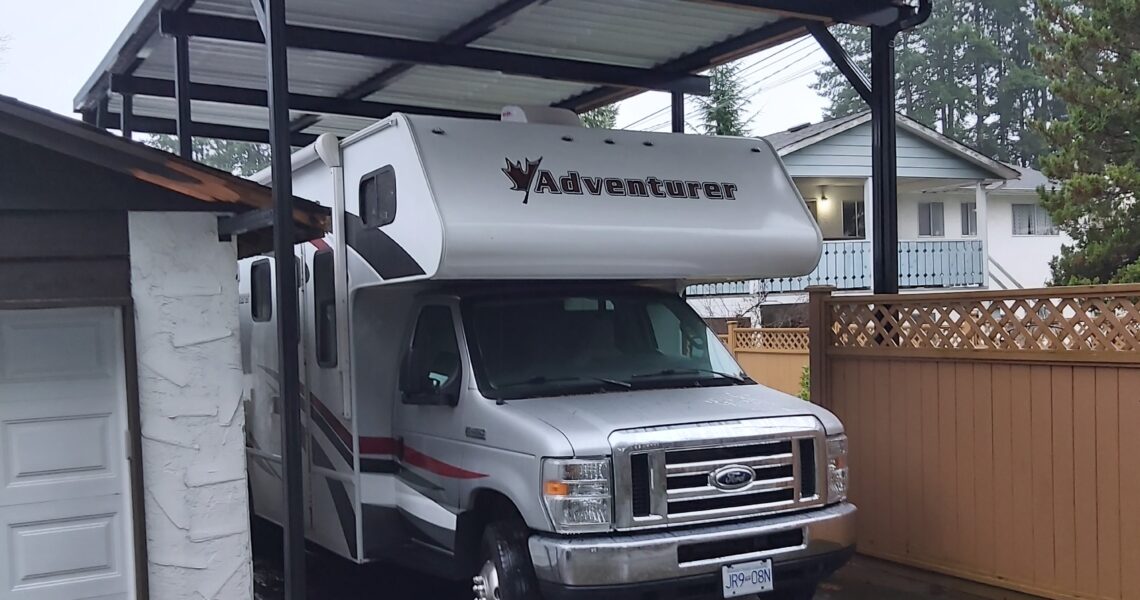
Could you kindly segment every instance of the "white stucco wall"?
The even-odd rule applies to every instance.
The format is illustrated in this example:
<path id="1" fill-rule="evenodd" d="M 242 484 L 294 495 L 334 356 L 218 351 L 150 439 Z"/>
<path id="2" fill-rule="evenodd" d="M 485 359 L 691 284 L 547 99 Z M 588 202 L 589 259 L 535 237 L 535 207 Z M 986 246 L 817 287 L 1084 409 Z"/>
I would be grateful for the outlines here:
<path id="1" fill-rule="evenodd" d="M 143 471 L 151 599 L 251 599 L 252 575 L 244 447 L 244 414 L 241 407 L 242 381 L 238 327 L 237 267 L 234 244 L 217 242 L 216 215 L 181 213 L 131 213 L 129 217 L 133 300 L 135 306 L 143 448 Z"/>
<path id="2" fill-rule="evenodd" d="M 1062 244 L 1072 242 L 1065 234 L 1051 235 L 1012 235 L 1012 204 L 1037 204 L 1039 200 L 1035 193 L 1004 193 L 996 191 L 989 194 L 989 250 L 991 258 L 997 262 L 1025 288 L 1043 287 L 1051 277 L 1050 260 L 1059 254 Z"/>

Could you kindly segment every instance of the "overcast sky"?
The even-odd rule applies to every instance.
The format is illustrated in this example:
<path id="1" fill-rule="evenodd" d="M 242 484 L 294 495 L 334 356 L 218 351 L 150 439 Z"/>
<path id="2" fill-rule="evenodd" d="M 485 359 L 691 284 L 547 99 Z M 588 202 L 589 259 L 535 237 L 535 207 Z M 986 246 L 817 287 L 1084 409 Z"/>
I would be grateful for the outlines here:
<path id="1" fill-rule="evenodd" d="M 143 0 L 54 0 L 42 2 L 28 2 L 24 0 L 0 0 L 0 38 L 6 38 L 0 57 L 0 93 L 71 116 L 74 96 L 92 73 Z M 747 91 L 752 95 L 748 110 L 752 132 L 761 135 L 820 119 L 825 102 L 808 86 L 814 79 L 814 71 L 825 57 L 809 37 L 741 60 L 740 64 L 748 81 Z M 619 127 L 666 130 L 669 126 L 668 95 L 661 93 L 648 93 L 622 103 L 619 114 Z M 695 126 L 697 110 L 693 104 L 689 107 L 690 127 Z"/>

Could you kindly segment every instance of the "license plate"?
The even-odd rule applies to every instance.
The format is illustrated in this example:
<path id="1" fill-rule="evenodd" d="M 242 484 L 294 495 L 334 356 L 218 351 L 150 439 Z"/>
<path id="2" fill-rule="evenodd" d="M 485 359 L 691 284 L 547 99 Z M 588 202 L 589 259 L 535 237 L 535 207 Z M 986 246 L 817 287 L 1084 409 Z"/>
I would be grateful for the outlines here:
<path id="1" fill-rule="evenodd" d="M 733 565 L 726 565 L 722 567 L 723 597 L 728 598 L 736 597 L 742 595 L 773 591 L 773 572 L 771 558 Z"/>

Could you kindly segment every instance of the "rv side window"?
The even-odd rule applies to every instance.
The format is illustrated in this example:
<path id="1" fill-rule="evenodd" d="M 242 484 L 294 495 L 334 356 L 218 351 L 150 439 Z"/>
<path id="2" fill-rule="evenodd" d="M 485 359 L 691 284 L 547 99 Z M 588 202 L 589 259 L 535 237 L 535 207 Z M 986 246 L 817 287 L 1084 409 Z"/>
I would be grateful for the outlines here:
<path id="1" fill-rule="evenodd" d="M 415 404 L 454 404 L 458 397 L 456 386 L 460 376 L 460 357 L 451 308 L 437 305 L 423 307 L 417 321 L 411 346 L 401 378 L 400 388 L 404 393 L 404 402 Z"/>
<path id="2" fill-rule="evenodd" d="M 337 324 L 335 294 L 333 250 L 320 250 L 313 257 L 313 273 L 314 323 L 316 343 L 316 357 L 318 365 L 323 368 L 337 367 Z"/>
<path id="3" fill-rule="evenodd" d="M 272 298 L 272 285 L 269 259 L 257 260 L 251 267 L 250 294 L 251 317 L 254 322 L 265 322 L 271 320 L 273 307 Z"/>
<path id="4" fill-rule="evenodd" d="M 361 180 L 359 188 L 359 212 L 364 225 L 368 227 L 377 227 L 387 225 L 393 222 L 396 214 L 396 180 L 393 167 L 389 165 L 365 175 Z"/>

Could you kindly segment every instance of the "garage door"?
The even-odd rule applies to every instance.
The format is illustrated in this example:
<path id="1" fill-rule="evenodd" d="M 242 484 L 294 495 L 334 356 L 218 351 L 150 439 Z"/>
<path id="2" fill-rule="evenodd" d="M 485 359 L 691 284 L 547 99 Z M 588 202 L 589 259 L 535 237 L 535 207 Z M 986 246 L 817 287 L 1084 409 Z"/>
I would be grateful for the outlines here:
<path id="1" fill-rule="evenodd" d="M 125 451 L 125 384 L 120 316 L 117 307 L 12 311 L 0 311 L 0 542 L 0 598 L 7 600 L 119 599 L 131 597 L 132 567 L 129 543 L 128 472 Z"/>

